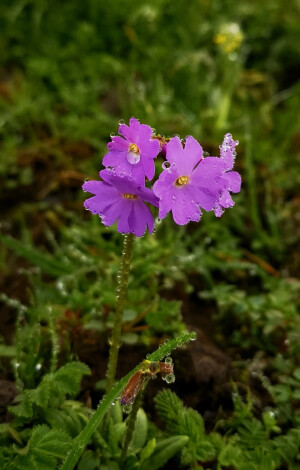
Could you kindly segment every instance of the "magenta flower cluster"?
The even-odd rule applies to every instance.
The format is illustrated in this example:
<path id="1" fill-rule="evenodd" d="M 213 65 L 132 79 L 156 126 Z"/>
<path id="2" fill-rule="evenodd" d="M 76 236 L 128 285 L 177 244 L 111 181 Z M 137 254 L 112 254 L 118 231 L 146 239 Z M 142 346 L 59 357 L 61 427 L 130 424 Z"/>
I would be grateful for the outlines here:
<path id="1" fill-rule="evenodd" d="M 204 157 L 201 145 L 191 136 L 187 137 L 183 143 L 178 136 L 171 138 L 167 144 L 156 137 L 149 125 L 141 124 L 136 118 L 131 118 L 128 126 L 123 123 L 119 125 L 119 136 L 114 136 L 108 146 L 108 152 L 103 159 L 103 165 L 107 167 L 99 173 L 103 181 L 89 181 L 83 184 L 83 189 L 95 195 L 84 202 L 85 208 L 100 216 L 104 225 L 109 226 L 117 222 L 117 228 L 120 233 L 132 233 L 139 237 L 143 235 L 147 228 L 151 234 L 154 228 L 154 218 L 147 204 L 158 207 L 158 216 L 162 220 L 170 211 L 176 224 L 184 225 L 191 221 L 199 222 L 202 214 L 201 209 L 214 212 L 216 216 L 220 217 L 225 209 L 234 205 L 230 192 L 239 193 L 241 185 L 241 177 L 236 171 L 232 171 L 236 153 L 235 148 L 238 142 L 233 140 L 231 134 L 226 134 L 220 149 L 220 157 Z M 145 179 L 151 181 L 155 174 L 155 159 L 160 151 L 165 157 L 163 169 L 154 185 L 152 190 L 145 187 Z"/>

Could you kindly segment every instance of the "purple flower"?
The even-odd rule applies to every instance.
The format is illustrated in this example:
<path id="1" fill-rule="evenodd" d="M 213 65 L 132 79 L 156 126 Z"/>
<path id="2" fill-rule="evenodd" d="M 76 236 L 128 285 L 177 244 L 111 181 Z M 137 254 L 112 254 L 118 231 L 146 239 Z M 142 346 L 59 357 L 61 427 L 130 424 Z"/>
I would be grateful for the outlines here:
<path id="1" fill-rule="evenodd" d="M 228 171 L 232 170 L 234 163 L 234 159 L 236 155 L 235 147 L 237 146 L 239 142 L 233 140 L 231 134 L 227 133 L 224 138 L 222 145 L 220 147 L 220 153 L 221 157 L 220 160 L 223 161 L 224 167 L 223 179 L 225 180 L 226 186 L 221 193 L 220 198 L 216 204 L 214 210 L 215 216 L 220 217 L 223 213 L 223 209 L 231 207 L 235 204 L 231 197 L 229 191 L 232 191 L 234 193 L 239 193 L 241 186 L 241 177 L 239 173 L 235 171 Z"/>
<path id="2" fill-rule="evenodd" d="M 153 178 L 155 171 L 154 159 L 157 155 L 159 151 L 159 141 L 152 138 L 152 130 L 150 126 L 144 124 L 140 124 L 138 120 L 132 117 L 129 122 L 129 126 L 122 124 L 119 125 L 119 132 L 123 137 L 118 136 L 112 137 L 112 141 L 107 145 L 109 152 L 103 157 L 103 165 L 120 169 L 130 175 L 135 179 L 139 181 L 144 181 L 145 176 L 150 180 Z"/>
<path id="3" fill-rule="evenodd" d="M 117 228 L 120 233 L 132 233 L 139 237 L 143 235 L 148 226 L 149 232 L 153 233 L 154 224 L 153 217 L 149 209 L 144 202 L 147 202 L 158 207 L 158 200 L 151 190 L 142 186 L 129 175 L 122 173 L 118 173 L 113 170 L 103 170 L 99 173 L 103 181 L 89 181 L 83 184 L 82 189 L 95 195 L 84 202 L 85 208 L 95 214 L 99 214 L 105 226 L 109 226 L 118 220 L 118 224 Z"/>
<path id="4" fill-rule="evenodd" d="M 178 137 L 173 137 L 167 145 L 166 154 L 167 162 L 163 163 L 164 170 L 154 185 L 153 190 L 155 194 L 159 199 L 159 217 L 164 218 L 171 210 L 175 222 L 180 225 L 186 224 L 190 221 L 199 221 L 202 214 L 200 208 L 208 211 L 215 210 L 217 216 L 221 215 L 222 207 L 229 207 L 233 202 L 228 191 L 238 192 L 240 187 L 240 176 L 235 172 L 226 172 L 233 167 L 234 148 L 236 144 L 228 133 L 221 147 L 221 158 L 213 157 L 203 158 L 202 146 L 191 136 L 187 137 L 184 148 Z M 166 168 L 167 163 L 171 166 Z"/>

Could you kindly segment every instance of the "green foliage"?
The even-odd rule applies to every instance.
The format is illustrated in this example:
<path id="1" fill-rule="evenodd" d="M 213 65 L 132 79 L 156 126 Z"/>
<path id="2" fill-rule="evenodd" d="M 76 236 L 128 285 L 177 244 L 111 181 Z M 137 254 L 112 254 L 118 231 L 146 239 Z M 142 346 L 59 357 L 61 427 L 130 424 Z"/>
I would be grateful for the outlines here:
<path id="1" fill-rule="evenodd" d="M 13 457 L 7 463 L 6 469 L 10 470 L 14 469 L 21 470 L 32 468 L 37 470 L 41 468 L 48 470 L 56 470 L 57 466 L 57 459 L 62 459 L 69 450 L 71 442 L 70 437 L 64 432 L 57 430 L 51 430 L 47 425 L 40 425 L 33 428 L 30 438 L 25 448 L 15 448 L 14 453 L 11 448 L 4 452 L 4 458 L 7 451 L 7 456 Z"/>
<path id="2" fill-rule="evenodd" d="M 161 418 L 165 421 L 168 432 L 174 434 L 184 434 L 189 437 L 189 441 L 181 453 L 181 463 L 186 466 L 195 465 L 197 461 L 209 461 L 214 459 L 216 452 L 213 442 L 214 436 L 207 436 L 205 432 L 203 420 L 200 414 L 196 411 L 190 408 L 185 408 L 176 394 L 167 389 L 166 389 L 158 393 L 155 399 L 157 410 Z"/>
<path id="3" fill-rule="evenodd" d="M 10 408 L 15 415 L 26 418 L 31 418 L 33 415 L 33 404 L 42 408 L 47 408 L 50 404 L 55 407 L 59 406 L 64 400 L 66 395 L 72 396 L 76 396 L 79 390 L 80 383 L 83 375 L 91 373 L 89 369 L 86 365 L 79 362 L 74 362 L 72 363 L 68 363 L 63 366 L 54 373 L 46 374 L 36 389 L 29 389 L 25 390 L 20 404 Z"/>
<path id="4" fill-rule="evenodd" d="M 234 415 L 226 422 L 227 431 L 225 436 L 212 432 L 206 435 L 202 416 L 194 410 L 185 407 L 177 395 L 169 390 L 160 391 L 155 399 L 157 411 L 165 423 L 168 433 L 176 435 L 184 432 L 189 440 L 181 451 L 181 464 L 193 469 L 198 462 L 213 465 L 213 468 L 221 469 L 230 466 L 238 470 L 245 470 L 249 468 L 255 470 L 278 469 L 283 462 L 287 462 L 291 464 L 299 457 L 300 429 L 290 431 L 279 436 L 274 436 L 270 439 L 271 434 L 277 434 L 282 431 L 276 424 L 276 420 L 273 415 L 265 414 L 262 421 L 254 417 L 252 410 L 253 405 L 249 395 L 248 400 L 245 404 L 235 390 L 234 395 Z M 217 426 L 223 426 L 225 422 L 220 421 Z"/>
<path id="5" fill-rule="evenodd" d="M 93 412 L 76 399 L 81 377 L 88 369 L 75 361 L 74 336 L 79 344 L 93 330 L 96 340 L 108 335 L 112 325 L 121 241 L 115 229 L 104 229 L 95 216 L 83 217 L 81 185 L 85 178 L 95 178 L 111 131 L 117 132 L 117 121 L 134 115 L 167 136 L 193 134 L 208 152 L 216 156 L 222 136 L 229 131 L 239 140 L 237 164 L 243 178 L 242 193 L 234 197 L 236 206 L 217 221 L 212 214 L 204 214 L 201 223 L 178 228 L 169 218 L 156 222 L 156 236 L 140 238 L 136 243 L 123 326 L 123 343 L 151 348 L 160 336 L 173 337 L 185 331 L 184 319 L 186 314 L 232 359 L 233 375 L 239 386 L 233 389 L 234 411 L 219 409 L 213 424 L 215 431 L 206 434 L 201 414 L 184 407 L 175 394 L 166 393 L 158 411 L 167 424 L 164 434 L 140 411 L 132 452 L 126 460 L 126 469 L 153 468 L 165 460 L 180 455 L 183 467 L 248 470 L 299 469 L 300 390 L 299 367 L 299 230 L 299 77 L 299 3 L 275 0 L 244 2 L 140 0 L 105 2 L 2 0 L 0 12 L 1 46 L 0 73 L 0 160 L 2 221 L 0 234 L 0 269 L 8 296 L 1 295 L 1 301 L 18 320 L 13 342 L 11 332 L 0 338 L 1 376 L 14 380 L 20 393 L 11 409 L 13 421 L 0 426 L 0 467 L 10 470 L 57 469 L 62 454 L 51 454 L 55 446 L 65 455 L 87 423 Z M 118 460 L 126 428 L 119 402 L 115 403 L 107 429 L 96 428 L 78 464 L 79 470 L 118 470 Z M 220 36 L 234 23 L 241 39 Z M 21 271 L 30 281 L 30 289 L 17 289 Z M 245 403 L 238 394 L 239 387 L 249 390 Z M 2 321 L 12 322 L 5 310 Z M 157 159 L 157 171 L 161 170 L 161 158 Z"/>
<path id="6" fill-rule="evenodd" d="M 141 465 L 141 470 L 152 470 L 150 469 L 156 470 L 160 468 L 171 458 L 178 452 L 182 449 L 188 441 L 188 436 L 176 435 L 178 436 L 171 437 L 163 440 L 158 443 L 154 451 L 148 459 L 148 460 Z"/>

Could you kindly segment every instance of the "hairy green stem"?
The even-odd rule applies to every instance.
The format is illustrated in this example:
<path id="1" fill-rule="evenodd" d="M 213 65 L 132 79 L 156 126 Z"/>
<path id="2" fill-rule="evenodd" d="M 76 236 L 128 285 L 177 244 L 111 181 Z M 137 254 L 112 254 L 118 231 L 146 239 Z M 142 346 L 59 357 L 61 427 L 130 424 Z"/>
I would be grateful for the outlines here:
<path id="1" fill-rule="evenodd" d="M 126 459 L 128 448 L 132 439 L 133 434 L 138 411 L 141 405 L 142 401 L 143 392 L 148 382 L 149 378 L 146 378 L 141 389 L 137 395 L 135 399 L 129 416 L 127 422 L 127 427 L 125 436 L 124 443 L 119 463 L 121 469 Z"/>
<path id="2" fill-rule="evenodd" d="M 110 345 L 109 358 L 106 376 L 106 394 L 112 389 L 115 379 L 120 342 L 122 322 L 123 313 L 125 306 L 128 280 L 135 236 L 132 233 L 125 235 L 120 271 L 118 277 L 118 282 L 116 298 L 116 307 L 111 340 Z"/>
<path id="3" fill-rule="evenodd" d="M 104 396 L 98 407 L 90 419 L 86 426 L 74 441 L 74 444 L 66 459 L 62 465 L 60 470 L 73 470 L 79 459 L 83 451 L 90 439 L 93 433 L 98 427 L 107 411 L 111 405 L 121 393 L 131 376 L 140 368 L 140 364 L 139 364 L 118 382 L 108 394 Z M 181 346 L 188 341 L 196 339 L 196 334 L 192 332 L 182 335 L 161 345 L 154 353 L 147 355 L 147 359 L 151 361 L 155 361 L 162 360 L 167 355 L 171 353 L 173 349 Z"/>
<path id="4" fill-rule="evenodd" d="M 51 353 L 50 366 L 50 373 L 54 373 L 57 367 L 58 356 L 59 352 L 59 344 L 58 337 L 54 324 L 54 320 L 53 309 L 49 305 L 48 310 L 49 315 L 48 317 L 48 321 L 49 329 L 52 345 Z"/>

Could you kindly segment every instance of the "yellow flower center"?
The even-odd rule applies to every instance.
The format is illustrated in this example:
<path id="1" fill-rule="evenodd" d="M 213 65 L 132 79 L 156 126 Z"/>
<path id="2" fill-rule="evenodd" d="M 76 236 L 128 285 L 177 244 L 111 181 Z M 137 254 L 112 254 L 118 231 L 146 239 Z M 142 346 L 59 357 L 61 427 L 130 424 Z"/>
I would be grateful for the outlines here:
<path id="1" fill-rule="evenodd" d="M 127 193 L 123 193 L 122 195 L 125 199 L 129 199 L 134 200 L 132 199 L 137 199 L 137 196 L 133 194 Z"/>
<path id="2" fill-rule="evenodd" d="M 175 181 L 175 185 L 177 186 L 181 186 L 186 185 L 189 181 L 189 177 L 187 176 L 181 176 Z"/>
<path id="3" fill-rule="evenodd" d="M 139 148 L 136 144 L 133 143 L 129 144 L 129 146 L 128 151 L 135 154 L 140 154 L 140 152 Z"/>

